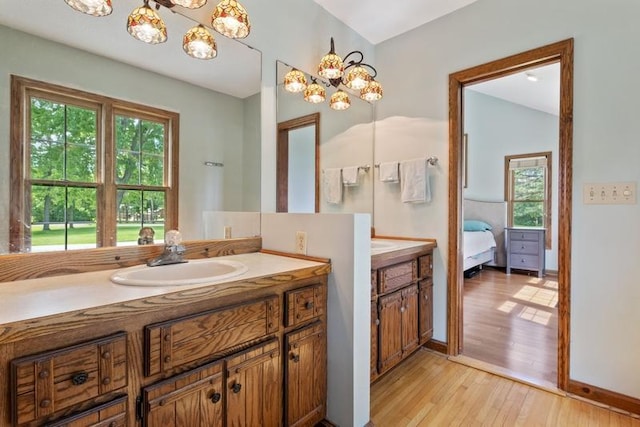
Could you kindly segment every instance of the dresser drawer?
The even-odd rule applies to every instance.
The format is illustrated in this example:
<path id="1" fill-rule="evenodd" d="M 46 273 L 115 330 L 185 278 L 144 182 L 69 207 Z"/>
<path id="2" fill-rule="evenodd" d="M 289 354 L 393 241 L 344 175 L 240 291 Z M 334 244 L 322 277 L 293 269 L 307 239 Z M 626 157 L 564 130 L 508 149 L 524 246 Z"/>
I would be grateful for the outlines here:
<path id="1" fill-rule="evenodd" d="M 521 254 L 538 255 L 539 251 L 539 242 L 536 242 L 524 240 L 518 241 L 520 240 L 512 240 L 509 246 L 510 253 L 515 254 Z"/>
<path id="2" fill-rule="evenodd" d="M 538 270 L 540 261 L 537 255 L 513 254 L 511 256 L 511 263 L 510 267 L 517 269 L 527 269 Z"/>
<path id="3" fill-rule="evenodd" d="M 410 261 L 401 263 L 379 269 L 379 293 L 382 294 L 387 293 L 400 288 L 411 283 L 417 279 L 417 260 L 412 260 Z"/>
<path id="4" fill-rule="evenodd" d="M 315 318 L 323 314 L 325 305 L 324 288 L 321 284 L 311 286 L 291 291 L 285 292 L 286 309 L 285 324 L 287 327 L 294 326 Z"/>
<path id="5" fill-rule="evenodd" d="M 128 426 L 127 419 L 127 397 L 125 396 L 82 412 L 47 425 L 45 427 L 124 427 Z"/>
<path id="6" fill-rule="evenodd" d="M 279 330 L 280 320 L 279 298 L 275 296 L 253 302 L 218 310 L 214 310 L 151 325 L 145 327 L 145 375 L 149 376 L 154 374 L 163 373 L 195 363 L 213 359 L 216 355 L 220 355 L 239 346 L 264 337 Z"/>
<path id="7" fill-rule="evenodd" d="M 18 359 L 12 361 L 12 392 L 14 396 L 13 418 L 15 426 L 45 417 L 49 417 L 55 413 L 112 391 L 125 387 L 127 383 L 127 360 L 126 333 L 122 333 L 45 353 Z"/>
<path id="8" fill-rule="evenodd" d="M 418 258 L 419 277 L 422 279 L 432 278 L 433 274 L 433 264 L 432 253 L 427 255 L 423 255 Z"/>
<path id="9" fill-rule="evenodd" d="M 540 238 L 541 234 L 539 231 L 514 230 L 513 230 L 509 231 L 509 237 L 510 241 L 531 241 L 538 242 Z"/>

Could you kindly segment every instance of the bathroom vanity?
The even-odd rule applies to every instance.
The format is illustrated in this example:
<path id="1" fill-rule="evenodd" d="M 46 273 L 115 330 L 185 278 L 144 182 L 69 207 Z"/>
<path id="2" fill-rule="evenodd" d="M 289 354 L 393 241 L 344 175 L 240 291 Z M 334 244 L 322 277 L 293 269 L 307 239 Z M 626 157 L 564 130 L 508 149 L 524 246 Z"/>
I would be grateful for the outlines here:
<path id="1" fill-rule="evenodd" d="M 436 246 L 434 241 L 395 240 L 391 239 L 373 239 L 372 244 L 371 275 L 371 352 L 370 377 L 371 383 L 395 366 L 432 338 L 433 332 L 433 250 Z"/>
<path id="2" fill-rule="evenodd" d="M 273 254 L 254 252 L 221 257 L 247 265 L 247 271 L 228 280 L 185 286 L 128 286 L 115 284 L 108 280 L 114 269 L 0 283 L 0 394 L 4 403 L 0 406 L 0 425 L 23 426 L 224 426 L 229 425 L 300 426 L 315 425 L 326 416 L 326 307 L 328 260 L 297 259 Z"/>

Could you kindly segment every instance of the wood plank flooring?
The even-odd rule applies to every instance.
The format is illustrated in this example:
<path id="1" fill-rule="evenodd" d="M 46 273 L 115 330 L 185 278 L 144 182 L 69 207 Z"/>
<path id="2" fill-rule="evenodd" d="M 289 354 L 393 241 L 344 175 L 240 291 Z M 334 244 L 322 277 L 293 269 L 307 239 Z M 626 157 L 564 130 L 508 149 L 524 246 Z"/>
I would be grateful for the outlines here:
<path id="1" fill-rule="evenodd" d="M 463 323 L 464 329 L 462 355 L 504 368 L 518 378 L 530 379 L 536 382 L 555 386 L 557 382 L 557 282 L 554 277 L 548 276 L 541 278 L 524 274 L 515 274 L 507 275 L 499 270 L 486 268 L 473 277 L 464 281 Z"/>
<path id="2" fill-rule="evenodd" d="M 508 379 L 450 361 L 443 355 L 422 348 L 371 386 L 371 421 L 375 427 L 432 426 L 613 426 L 640 427 L 640 419 L 616 412 L 576 399 L 551 393 Z"/>

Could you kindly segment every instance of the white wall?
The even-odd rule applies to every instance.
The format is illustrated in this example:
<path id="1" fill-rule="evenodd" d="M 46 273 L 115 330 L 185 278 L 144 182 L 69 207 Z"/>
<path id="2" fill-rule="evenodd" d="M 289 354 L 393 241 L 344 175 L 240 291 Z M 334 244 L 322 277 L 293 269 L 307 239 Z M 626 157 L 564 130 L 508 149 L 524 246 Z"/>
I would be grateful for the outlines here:
<path id="1" fill-rule="evenodd" d="M 370 214 L 262 214 L 262 226 L 263 248 L 294 253 L 295 231 L 306 231 L 308 255 L 330 259 L 332 267 L 328 282 L 328 310 L 327 315 L 328 355 L 328 419 L 340 426 L 365 426 L 369 420 L 370 395 L 369 390 L 370 330 L 370 273 L 371 263 L 370 240 Z"/>
<path id="2" fill-rule="evenodd" d="M 202 214 L 204 210 L 243 210 L 242 194 L 244 119 L 243 100 L 201 88 L 120 63 L 0 26 L 0 94 L 0 151 L 0 218 L 0 252 L 7 252 L 8 218 L 9 140 L 9 98 L 10 74 L 22 76 L 161 108 L 180 113 L 180 129 L 179 226 L 186 240 L 201 238 L 203 233 Z M 203 160 L 224 162 L 224 168 L 203 166 Z M 257 176 L 253 186 L 257 187 L 259 180 Z"/>
<path id="3" fill-rule="evenodd" d="M 617 206 L 583 205 L 582 200 L 582 184 L 589 182 L 639 181 L 640 146 L 637 142 L 636 117 L 640 107 L 640 98 L 634 85 L 640 65 L 640 55 L 635 54 L 640 33 L 637 18 L 640 14 L 640 3 L 633 0 L 613 0 L 605 3 L 592 0 L 541 0 L 534 2 L 519 0 L 481 0 L 454 13 L 376 46 L 377 68 L 385 83 L 385 98 L 377 106 L 378 119 L 401 116 L 434 120 L 446 126 L 448 119 L 448 74 L 566 38 L 575 38 L 573 186 L 571 245 L 571 315 L 570 378 L 640 399 L 640 371 L 636 360 L 640 350 L 640 334 L 634 332 L 634 325 L 640 324 L 640 287 L 637 282 L 640 272 L 640 209 L 639 205 Z M 439 206 L 428 221 L 420 221 L 419 210 L 410 222 L 417 224 L 413 234 L 438 239 L 441 262 L 436 264 L 437 270 L 446 264 L 447 191 L 434 201 Z M 442 294 L 446 287 L 445 275 L 435 275 L 436 307 L 435 315 L 436 339 L 445 338 L 446 304 Z M 446 132 L 434 143 L 440 156 L 443 178 L 448 174 L 448 139 Z M 379 207 L 376 203 L 376 226 L 380 215 L 389 216 L 394 207 Z"/>
<path id="4" fill-rule="evenodd" d="M 468 134 L 468 187 L 463 190 L 464 197 L 476 200 L 497 201 L 504 201 L 504 156 L 540 152 L 552 152 L 551 232 L 552 240 L 552 248 L 545 251 L 545 268 L 558 271 L 558 177 L 559 117 L 551 114 L 529 108 L 471 90 L 464 90 L 464 132 Z"/>

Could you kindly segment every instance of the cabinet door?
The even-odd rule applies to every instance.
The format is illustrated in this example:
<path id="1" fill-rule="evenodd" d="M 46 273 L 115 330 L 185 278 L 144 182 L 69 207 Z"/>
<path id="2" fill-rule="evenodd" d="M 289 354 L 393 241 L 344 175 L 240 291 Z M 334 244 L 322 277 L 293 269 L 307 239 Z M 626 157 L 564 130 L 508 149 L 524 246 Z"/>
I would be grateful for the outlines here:
<path id="1" fill-rule="evenodd" d="M 431 280 L 420 281 L 419 288 L 419 326 L 420 344 L 423 345 L 432 338 L 433 332 L 433 304 L 432 300 L 433 290 L 433 286 Z"/>
<path id="2" fill-rule="evenodd" d="M 143 389 L 143 426 L 148 427 L 220 427 L 224 426 L 223 365 L 222 361 L 218 361 L 170 378 Z"/>
<path id="3" fill-rule="evenodd" d="M 371 301 L 371 335 L 370 376 L 370 380 L 373 381 L 377 378 L 378 370 L 378 338 L 379 322 L 377 306 L 377 301 L 373 300 L 375 301 Z"/>
<path id="4" fill-rule="evenodd" d="M 379 348 L 378 368 L 380 374 L 400 361 L 402 357 L 402 315 L 401 311 L 402 303 L 402 291 L 397 291 L 388 295 L 379 298 L 379 338 L 378 342 Z"/>
<path id="5" fill-rule="evenodd" d="M 418 347 L 419 338 L 418 325 L 418 287 L 416 283 L 402 290 L 402 305 L 400 309 L 401 313 L 402 347 L 403 357 Z"/>
<path id="6" fill-rule="evenodd" d="M 326 332 L 322 323 L 317 322 L 302 329 L 289 333 L 286 337 L 287 359 L 285 375 L 285 394 L 287 426 L 313 426 L 325 418 L 326 377 Z"/>
<path id="7" fill-rule="evenodd" d="M 282 421 L 282 378 L 279 339 L 275 339 L 251 348 L 241 353 L 226 358 L 227 368 L 226 392 L 227 396 L 227 425 L 236 427 L 255 426 L 279 426 Z"/>

